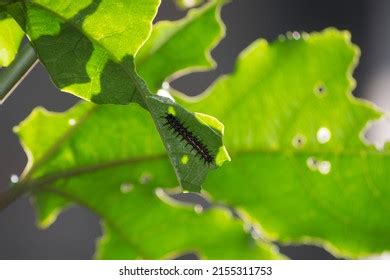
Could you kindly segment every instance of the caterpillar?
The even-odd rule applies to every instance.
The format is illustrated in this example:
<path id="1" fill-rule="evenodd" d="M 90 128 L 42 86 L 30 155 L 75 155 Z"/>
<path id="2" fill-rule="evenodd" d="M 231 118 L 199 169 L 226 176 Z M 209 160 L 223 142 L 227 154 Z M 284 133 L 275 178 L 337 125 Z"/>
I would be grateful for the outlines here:
<path id="1" fill-rule="evenodd" d="M 192 132 L 188 130 L 188 127 L 185 127 L 183 123 L 178 120 L 177 117 L 170 113 L 167 113 L 164 117 L 165 121 L 164 127 L 168 126 L 170 130 L 176 133 L 176 137 L 180 137 L 182 141 L 186 142 L 185 146 L 191 146 L 191 152 L 194 151 L 196 152 L 196 156 L 198 156 L 203 160 L 205 164 L 211 165 L 214 161 L 214 157 L 207 148 L 198 137 L 194 136 Z"/>

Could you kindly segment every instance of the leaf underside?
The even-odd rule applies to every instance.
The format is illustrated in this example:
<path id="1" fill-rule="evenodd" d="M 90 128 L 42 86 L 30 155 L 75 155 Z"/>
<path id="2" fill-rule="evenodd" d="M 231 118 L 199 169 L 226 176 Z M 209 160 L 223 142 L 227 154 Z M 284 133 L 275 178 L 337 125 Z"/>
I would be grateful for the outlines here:
<path id="1" fill-rule="evenodd" d="M 281 257 L 270 244 L 253 240 L 249 233 L 244 233 L 242 221 L 233 219 L 226 209 L 212 209 L 198 215 L 190 208 L 174 204 L 158 187 L 163 186 L 174 187 L 176 181 L 163 147 L 153 129 L 153 122 L 145 117 L 147 113 L 136 105 L 125 106 L 105 105 L 95 106 L 89 103 L 81 103 L 64 113 L 51 113 L 38 108 L 16 130 L 25 147 L 35 163 L 24 180 L 37 184 L 34 203 L 37 207 L 40 226 L 45 227 L 51 224 L 59 212 L 70 203 L 77 203 L 86 207 L 101 218 L 108 234 L 99 242 L 97 257 L 106 259 L 161 258 L 168 258 L 180 253 L 195 252 L 201 257 L 214 259 L 231 258 L 248 259 L 277 258 Z M 41 154 L 42 146 L 53 147 L 54 142 L 60 149 L 50 149 Z M 109 125 L 114 118 L 120 120 L 114 125 Z M 58 131 L 67 126 L 68 131 Z M 49 137 L 42 137 L 43 130 Z M 85 139 L 94 139 L 93 144 Z"/>
<path id="2" fill-rule="evenodd" d="M 181 112 L 182 119 L 193 119 L 187 124 L 191 130 L 199 132 L 197 136 L 210 150 L 217 146 L 215 158 L 218 151 L 222 150 L 226 153 L 222 141 L 222 132 L 216 133 L 214 128 L 197 120 L 193 114 L 166 98 L 154 98 L 143 79 L 136 73 L 134 57 L 149 36 L 152 28 L 152 23 L 158 8 L 160 1 L 156 0 L 112 1 L 114 0 L 72 1 L 68 2 L 36 0 L 9 5 L 8 10 L 25 30 L 41 61 L 47 69 L 54 83 L 62 90 L 98 104 L 115 104 L 126 105 L 132 103 L 137 103 L 149 111 L 159 132 L 177 176 L 180 185 L 185 189 L 198 192 L 209 170 L 217 167 L 221 164 L 204 165 L 201 160 L 196 160 L 194 164 L 185 165 L 181 164 L 181 158 L 191 153 L 190 149 L 177 149 L 173 152 L 169 147 L 178 146 L 176 139 L 161 129 L 161 121 L 170 107 L 174 107 Z M 220 4 L 216 2 L 209 5 L 203 10 L 188 16 L 188 20 L 182 23 L 191 27 L 192 18 L 210 21 L 210 14 L 216 23 L 215 11 L 220 8 Z M 180 58 L 181 64 L 163 74 L 174 73 L 188 65 L 188 57 Z M 210 47 L 208 41 L 213 40 L 218 36 L 219 22 L 212 28 L 218 30 L 206 38 L 204 48 Z M 145 71 L 154 65 L 147 64 L 151 59 L 144 55 L 143 59 L 147 65 L 142 66 L 141 62 L 137 63 L 140 70 Z M 146 82 L 151 84 L 156 77 L 148 74 Z M 210 59 L 205 61 L 200 60 L 193 63 L 196 65 L 210 63 Z M 180 33 L 184 27 L 182 26 L 169 33 Z M 162 44 L 159 51 L 165 51 L 171 48 Z M 161 38 L 165 36 L 163 31 L 153 37 Z M 199 58 L 199 53 L 193 59 Z M 173 25 L 167 29 L 174 29 Z M 206 50 L 203 48 L 203 57 Z"/>
<path id="3" fill-rule="evenodd" d="M 195 103 L 183 101 L 192 111 L 205 112 L 222 120 L 226 128 L 226 144 L 234 162 L 209 174 L 204 188 L 213 198 L 238 208 L 240 213 L 263 230 L 266 238 L 288 243 L 316 243 L 343 257 L 359 257 L 390 250 L 390 225 L 388 221 L 390 191 L 387 184 L 388 147 L 381 152 L 363 142 L 361 135 L 368 123 L 381 115 L 371 104 L 355 98 L 350 94 L 355 85 L 351 75 L 357 61 L 358 51 L 351 43 L 348 33 L 330 29 L 321 33 L 289 35 L 270 44 L 262 40 L 256 41 L 240 55 L 234 73 L 221 78 Z M 57 85 L 62 89 L 98 103 L 114 103 L 125 104 L 134 101 L 145 107 L 152 106 L 153 123 L 146 112 L 134 105 L 120 106 L 81 103 L 68 112 L 55 114 L 38 109 L 16 130 L 30 156 L 30 165 L 24 178 L 25 182 L 39 185 L 35 197 L 41 226 L 48 226 L 62 209 L 71 202 L 81 203 L 102 217 L 107 233 L 101 240 L 97 258 L 165 258 L 171 254 L 195 251 L 205 258 L 221 258 L 226 250 L 226 258 L 280 258 L 271 246 L 263 242 L 255 242 L 242 231 L 242 222 L 231 220 L 225 210 L 213 209 L 200 215 L 188 209 L 172 205 L 164 195 L 155 195 L 156 187 L 175 187 L 177 183 L 163 146 L 168 149 L 180 184 L 186 175 L 203 174 L 203 178 L 189 179 L 190 189 L 194 189 L 204 180 L 206 172 L 195 173 L 205 167 L 191 165 L 195 158 L 164 126 L 163 116 L 174 111 L 184 123 L 188 119 L 192 131 L 199 131 L 200 136 L 218 135 L 208 145 L 228 159 L 220 138 L 224 129 L 219 122 L 188 113 L 167 99 L 155 96 L 139 97 L 136 84 L 143 85 L 134 68 L 134 56 L 148 35 L 144 26 L 138 41 L 123 49 L 118 47 L 115 31 L 110 39 L 100 42 L 95 35 L 87 32 L 89 26 L 83 14 L 97 14 L 96 20 L 102 20 L 98 10 L 109 0 L 74 10 L 70 9 L 60 19 L 49 10 L 33 3 L 28 5 L 27 16 L 31 25 L 26 30 Z M 135 61 L 138 71 L 152 90 L 157 91 L 163 81 L 172 79 L 190 71 L 215 67 L 208 53 L 224 33 L 218 15 L 220 6 L 214 2 L 190 13 L 182 22 L 158 24 Z M 194 40 L 206 25 L 212 30 L 198 46 Z M 76 61 L 79 65 L 64 64 L 57 69 L 58 56 L 67 61 Z M 56 45 L 69 44 L 68 52 L 56 50 Z M 163 142 L 152 132 L 155 125 L 165 141 Z M 151 23 L 155 10 L 149 10 L 147 22 Z M 194 57 L 188 56 L 186 50 L 196 48 Z M 119 52 L 111 53 L 110 43 L 114 44 Z M 220 243 L 220 236 L 228 240 L 229 246 Z M 164 67 L 167 57 L 173 62 Z M 190 169 L 178 170 L 189 163 Z M 126 85 L 110 95 L 120 85 Z M 34 28 L 43 23 L 45 28 Z M 162 67 L 151 68 L 156 64 Z"/>
<path id="4" fill-rule="evenodd" d="M 233 219 L 226 209 L 214 208 L 199 214 L 188 208 L 173 202 L 161 190 L 156 192 L 157 187 L 175 187 L 177 183 L 163 145 L 153 130 L 154 124 L 144 110 L 135 105 L 118 106 L 112 105 L 95 105 L 83 102 L 64 113 L 51 113 L 42 108 L 35 109 L 31 115 L 15 129 L 29 157 L 29 163 L 22 177 L 22 183 L 35 185 L 34 203 L 38 211 L 38 223 L 40 227 L 48 227 L 63 209 L 73 203 L 77 203 L 89 209 L 101 218 L 105 229 L 105 233 L 98 245 L 96 257 L 105 259 L 160 258 L 169 258 L 181 253 L 194 252 L 203 258 L 220 259 L 266 259 L 281 258 L 273 246 L 267 243 L 254 240 L 250 235 L 244 231 L 242 221 Z M 188 47 L 184 44 L 171 44 L 185 35 L 187 44 L 193 44 L 192 37 L 187 35 L 189 31 L 197 32 L 206 25 L 210 26 L 213 35 L 207 37 L 199 47 L 197 54 L 192 56 L 183 56 L 173 62 L 168 70 L 155 71 L 153 75 L 148 75 L 147 84 L 156 84 L 179 71 L 196 67 L 209 68 L 214 66 L 209 54 L 210 49 L 223 34 L 218 15 L 220 5 L 212 3 L 200 9 L 192 12 L 178 25 L 168 25 L 163 32 L 156 33 L 146 47 L 150 47 L 158 42 L 159 48 L 148 55 L 163 57 L 168 51 L 181 51 Z M 185 143 L 175 143 L 180 140 L 163 126 L 164 121 L 161 117 L 169 113 L 173 114 L 187 126 L 191 127 L 191 132 L 206 135 L 208 139 L 213 139 L 212 133 L 219 135 L 223 132 L 223 126 L 215 119 L 202 114 L 186 115 L 183 109 L 171 101 L 157 102 L 163 97 L 149 96 L 150 103 L 157 103 L 152 114 L 156 114 L 157 128 L 168 137 L 173 138 L 171 148 L 176 154 L 178 149 L 184 149 Z M 179 151 L 181 159 L 186 155 L 185 165 L 189 165 L 198 180 L 202 180 L 193 165 L 196 159 L 194 154 Z M 216 141 L 206 145 L 220 155 L 219 160 L 224 161 L 228 156 Z M 144 53 L 141 60 L 137 60 L 137 67 L 147 72 L 149 57 Z M 197 120 L 200 124 L 191 126 Z"/>
<path id="5" fill-rule="evenodd" d="M 0 67 L 6 67 L 10 65 L 14 59 L 17 53 L 23 38 L 24 33 L 15 21 L 15 20 L 11 18 L 8 14 L 0 10 Z"/>
<path id="6" fill-rule="evenodd" d="M 265 40 L 257 40 L 240 55 L 234 73 L 220 79 L 211 87 L 200 101 L 188 106 L 193 110 L 199 109 L 220 119 L 226 126 L 225 143 L 232 156 L 232 164 L 210 175 L 204 188 L 215 199 L 237 207 L 251 220 L 261 225 L 268 238 L 288 243 L 313 243 L 322 245 L 335 254 L 348 257 L 359 257 L 390 250 L 390 202 L 389 173 L 390 160 L 388 148 L 379 151 L 364 142 L 362 132 L 369 122 L 380 117 L 380 113 L 373 105 L 352 96 L 351 92 L 355 85 L 351 75 L 358 59 L 359 51 L 350 41 L 349 33 L 328 29 L 321 33 L 305 34 L 290 34 L 269 45 Z"/>

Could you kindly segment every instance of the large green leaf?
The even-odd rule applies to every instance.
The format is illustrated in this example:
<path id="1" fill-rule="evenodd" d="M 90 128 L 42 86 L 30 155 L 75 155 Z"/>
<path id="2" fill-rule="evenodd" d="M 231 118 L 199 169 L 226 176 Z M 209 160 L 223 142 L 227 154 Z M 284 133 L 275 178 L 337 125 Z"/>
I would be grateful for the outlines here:
<path id="1" fill-rule="evenodd" d="M 20 184 L 29 185 L 34 191 L 35 203 L 38 210 L 38 222 L 41 227 L 46 227 L 54 221 L 58 213 L 70 202 L 79 203 L 89 208 L 101 217 L 105 223 L 106 231 L 97 254 L 98 258 L 157 258 L 166 257 L 169 252 L 195 251 L 205 258 L 280 258 L 271 246 L 252 239 L 242 230 L 242 222 L 233 219 L 223 209 L 213 209 L 201 215 L 182 207 L 178 208 L 160 200 L 152 191 L 158 186 L 176 186 L 174 176 L 166 158 L 162 144 L 152 131 L 153 123 L 146 118 L 145 112 L 133 106 L 95 106 L 91 104 L 79 104 L 67 113 L 50 113 L 42 109 L 36 109 L 28 119 L 16 129 L 29 156 L 29 162 Z M 216 120 L 201 114 L 195 114 L 194 117 L 215 127 L 216 131 L 221 131 L 221 126 Z M 171 103 L 164 111 L 175 112 L 179 117 L 182 109 Z M 200 16 L 190 19 L 194 21 L 209 20 L 209 17 Z M 191 60 L 185 66 L 197 65 L 200 59 Z M 189 166 L 193 160 L 191 153 L 186 160 Z M 150 97 L 153 102 L 161 97 Z M 139 62 L 138 67 L 144 67 Z"/>
<path id="2" fill-rule="evenodd" d="M 55 124 L 57 129 L 49 129 L 52 134 L 48 137 L 42 138 L 39 134 L 46 134 L 47 125 L 40 124 L 39 119 L 31 125 L 35 125 L 39 128 L 33 127 L 27 133 L 32 135 L 32 141 L 25 143 L 29 150 L 30 160 L 28 166 L 36 169 L 35 165 L 45 165 L 47 160 L 49 160 L 52 156 L 49 151 L 61 149 L 62 138 L 66 137 L 72 127 L 68 125 L 67 121 L 74 125 L 84 119 L 83 113 L 81 113 L 70 120 L 64 120 L 64 123 L 60 124 L 60 123 Z M 38 204 L 39 209 L 39 224 L 48 226 L 54 220 L 58 211 L 66 201 L 61 198 L 44 195 Z M 191 26 L 205 25 L 203 24 L 207 22 L 209 26 L 217 27 L 218 17 L 214 16 L 214 24 L 211 24 L 209 17 L 205 16 L 199 16 L 184 20 Z M 100 115 L 106 111 L 105 107 L 102 107 L 97 110 L 93 105 L 89 105 L 90 109 L 85 117 L 91 117 L 95 114 L 98 114 L 97 119 L 101 118 Z M 121 152 L 128 148 L 124 145 L 115 156 L 119 159 L 126 155 Z M 200 59 L 194 56 L 195 60 L 189 60 L 185 65 L 194 66 Z M 110 132 L 99 134 L 99 137 L 104 144 L 105 138 L 110 136 Z M 169 148 L 173 149 L 178 149 L 183 148 L 182 143 L 176 143 Z M 180 164 L 181 168 L 188 166 L 192 168 L 191 166 L 195 161 L 191 160 L 185 165 Z M 119 131 L 127 131 L 132 128 L 126 127 L 121 127 L 116 133 L 122 133 Z M 141 69 L 145 69 L 148 67 L 139 61 L 138 65 Z M 147 82 L 152 82 L 159 79 L 159 76 L 153 77 L 151 75 L 151 80 Z M 180 40 L 180 36 L 188 36 L 184 33 L 181 33 L 174 37 Z M 167 45 L 174 46 L 168 42 L 173 38 L 171 37 L 165 39 Z M 171 51 L 181 51 L 186 48 L 184 44 L 180 46 L 184 49 L 174 49 Z M 190 20 L 203 22 L 204 23 L 194 24 L 189 22 Z M 193 41 L 187 39 L 188 47 L 192 45 Z M 107 127 L 112 126 L 118 122 L 110 124 L 108 119 L 107 122 Z M 123 118 L 118 114 L 115 120 L 122 120 Z M 216 5 L 212 6 L 215 11 L 219 7 Z M 42 147 L 51 147 L 48 151 Z M 148 59 L 144 53 L 144 55 L 144 61 Z M 165 129 L 163 133 L 170 133 Z M 212 38 L 213 42 L 218 38 Z M 146 133 L 143 132 L 138 134 L 142 135 Z M 163 153 L 160 149 L 158 153 Z M 202 115 L 197 114 L 198 118 Z M 40 141 L 33 140 L 35 139 L 40 139 Z M 206 53 L 206 49 L 202 52 Z M 193 157 L 191 153 L 189 157 Z M 44 170 L 42 174 L 46 173 Z M 219 33 L 212 31 L 216 34 Z M 196 179 L 199 180 L 200 176 Z M 105 131 L 102 127 L 102 131 Z M 181 109 L 178 110 L 180 113 Z"/>
<path id="3" fill-rule="evenodd" d="M 0 11 L 0 68 L 8 66 L 14 59 L 22 41 L 24 34 L 23 30 L 19 26 L 14 19 L 10 17 L 7 13 Z"/>
<path id="4" fill-rule="evenodd" d="M 165 145 L 181 186 L 192 191 L 199 191 L 202 184 L 209 170 L 218 167 L 228 157 L 222 143 L 222 131 L 217 131 L 212 123 L 201 121 L 193 114 L 185 110 L 167 98 L 158 98 L 152 95 L 144 82 L 136 72 L 134 64 L 134 56 L 143 43 L 149 36 L 152 27 L 151 23 L 156 13 L 160 0 L 142 0 L 122 1 L 105 0 L 83 1 L 54 1 L 34 0 L 15 4 L 8 6 L 8 10 L 24 28 L 37 52 L 41 62 L 45 65 L 53 80 L 60 89 L 96 103 L 128 104 L 132 102 L 138 103 L 150 112 L 152 117 Z M 165 127 L 165 118 L 172 107 L 178 114 L 179 121 L 213 153 L 213 158 L 220 160 L 207 165 L 200 159 L 194 157 L 196 153 L 183 142 L 179 143 L 178 137 L 174 137 L 174 132 Z M 182 164 L 182 157 L 190 157 L 190 164 Z M 142 68 L 146 69 L 153 66 L 148 65 Z"/>
<path id="5" fill-rule="evenodd" d="M 147 117 L 147 112 L 135 105 L 122 106 L 108 105 L 95 106 L 89 103 L 81 103 L 64 113 L 51 113 L 38 107 L 16 130 L 28 154 L 30 162 L 18 187 L 23 185 L 29 187 L 35 194 L 41 226 L 46 226 L 51 223 L 60 209 L 68 202 L 76 202 L 88 208 L 102 219 L 106 227 L 107 233 L 100 243 L 97 257 L 111 259 L 144 258 L 150 259 L 165 258 L 182 252 L 197 252 L 204 258 L 220 259 L 225 258 L 229 259 L 276 258 L 280 257 L 271 245 L 252 239 L 249 233 L 244 233 L 242 221 L 233 219 L 227 210 L 214 208 L 203 213 L 195 213 L 191 208 L 175 205 L 161 189 L 155 189 L 160 186 L 169 187 L 176 186 L 175 178 L 159 138 L 153 130 L 154 123 Z"/>
<path id="6" fill-rule="evenodd" d="M 237 207 L 251 219 L 259 224 L 269 238 L 285 242 L 300 242 L 321 244 L 333 252 L 345 256 L 356 257 L 390 250 L 390 158 L 388 149 L 379 151 L 364 142 L 362 133 L 369 121 L 379 118 L 380 114 L 373 105 L 352 96 L 351 91 L 356 84 L 350 75 L 357 62 L 359 50 L 351 43 L 349 33 L 329 29 L 321 33 L 303 34 L 293 33 L 270 44 L 263 40 L 256 41 L 240 55 L 234 73 L 218 80 L 205 94 L 204 98 L 190 107 L 194 110 L 202 109 L 206 113 L 214 115 L 224 122 L 226 129 L 226 145 L 232 156 L 232 163 L 208 178 L 204 189 L 216 199 Z"/>
<path id="7" fill-rule="evenodd" d="M 161 86 L 163 82 L 180 76 L 190 72 L 205 70 L 215 67 L 215 63 L 210 54 L 211 49 L 221 40 L 225 33 L 225 29 L 220 17 L 220 13 L 221 5 L 227 0 L 214 0 L 200 8 L 191 10 L 186 17 L 178 21 L 162 21 L 157 23 L 154 27 L 151 36 L 136 56 L 136 60 L 137 68 L 140 74 L 145 80 L 152 91 L 157 91 Z"/>

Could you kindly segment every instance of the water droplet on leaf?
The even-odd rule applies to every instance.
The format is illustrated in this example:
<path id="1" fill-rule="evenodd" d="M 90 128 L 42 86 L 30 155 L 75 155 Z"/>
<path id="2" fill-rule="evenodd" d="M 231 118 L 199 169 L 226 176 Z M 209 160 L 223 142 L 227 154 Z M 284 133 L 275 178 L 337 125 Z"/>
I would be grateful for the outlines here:
<path id="1" fill-rule="evenodd" d="M 15 174 L 12 174 L 10 177 L 10 179 L 11 183 L 15 184 L 19 182 L 19 176 Z"/>

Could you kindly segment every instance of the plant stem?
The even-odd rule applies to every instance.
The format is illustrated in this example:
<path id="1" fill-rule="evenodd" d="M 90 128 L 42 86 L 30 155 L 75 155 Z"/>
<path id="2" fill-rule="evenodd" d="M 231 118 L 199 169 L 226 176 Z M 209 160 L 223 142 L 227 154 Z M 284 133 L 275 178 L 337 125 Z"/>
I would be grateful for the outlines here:
<path id="1" fill-rule="evenodd" d="M 30 43 L 27 43 L 18 54 L 15 59 L 10 66 L 6 68 L 1 70 L 0 75 L 0 104 L 2 104 L 6 99 L 14 90 L 20 83 L 28 74 L 33 67 L 37 64 L 38 60 L 37 56 L 33 48 Z"/>
<path id="2" fill-rule="evenodd" d="M 158 160 L 162 160 L 166 158 L 166 154 L 155 154 L 157 155 L 145 156 L 137 157 L 104 162 L 84 166 L 62 171 L 30 181 L 28 179 L 28 175 L 24 176 L 22 180 L 17 183 L 7 190 L 0 194 L 0 211 L 6 208 L 10 204 L 26 193 L 39 191 L 43 187 L 49 185 L 54 182 L 58 180 L 86 174 L 98 171 L 123 165 L 128 165 L 135 164 L 140 162 Z"/>
<path id="3" fill-rule="evenodd" d="M 21 185 L 16 185 L 12 187 L 1 193 L 0 194 L 0 211 L 5 209 L 6 208 L 12 203 L 15 201 L 25 193 L 29 191 L 29 189 L 28 185 L 20 184 Z"/>

